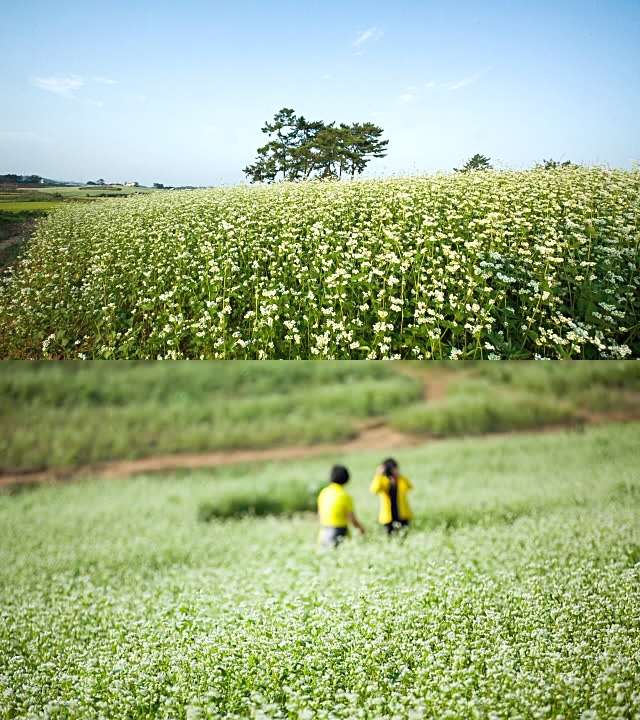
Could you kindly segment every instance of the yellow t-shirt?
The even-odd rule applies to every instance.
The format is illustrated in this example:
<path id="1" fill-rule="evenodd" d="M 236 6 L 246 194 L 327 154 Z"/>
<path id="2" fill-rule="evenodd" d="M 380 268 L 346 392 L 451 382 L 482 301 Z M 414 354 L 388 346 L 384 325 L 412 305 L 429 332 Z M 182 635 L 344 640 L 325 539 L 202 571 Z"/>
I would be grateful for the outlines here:
<path id="1" fill-rule="evenodd" d="M 391 499 L 389 495 L 389 479 L 385 476 L 376 476 L 373 480 L 370 487 L 371 492 L 378 495 L 380 500 L 378 519 L 379 524 L 387 524 L 392 522 Z M 408 504 L 407 493 L 412 487 L 410 481 L 404 476 L 398 477 L 397 496 L 398 513 L 401 520 L 409 520 L 413 519 L 413 514 Z"/>
<path id="2" fill-rule="evenodd" d="M 317 501 L 319 517 L 321 525 L 331 527 L 348 527 L 349 515 L 353 510 L 353 501 L 342 485 L 336 483 L 332 483 L 319 493 Z"/>

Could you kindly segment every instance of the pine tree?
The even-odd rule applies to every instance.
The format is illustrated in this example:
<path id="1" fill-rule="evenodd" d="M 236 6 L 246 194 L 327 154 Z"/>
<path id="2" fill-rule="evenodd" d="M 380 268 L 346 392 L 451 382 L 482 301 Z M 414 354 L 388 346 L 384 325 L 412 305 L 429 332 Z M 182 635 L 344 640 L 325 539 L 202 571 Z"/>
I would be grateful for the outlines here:
<path id="1" fill-rule="evenodd" d="M 493 168 L 490 164 L 490 159 L 480 154 L 476 154 L 468 160 L 461 169 L 454 168 L 454 172 L 468 172 L 480 170 L 489 170 Z"/>
<path id="2" fill-rule="evenodd" d="M 385 157 L 388 140 L 381 140 L 382 129 L 370 123 L 355 123 L 351 125 L 330 123 L 326 125 L 321 121 L 307 121 L 303 116 L 297 117 L 292 109 L 284 108 L 275 115 L 272 123 L 266 122 L 261 131 L 273 139 L 257 150 L 258 155 L 254 164 L 243 168 L 251 182 L 274 182 L 278 179 L 293 181 L 315 178 L 342 178 L 343 174 L 348 174 L 353 178 L 356 173 L 360 174 L 372 158 Z"/>

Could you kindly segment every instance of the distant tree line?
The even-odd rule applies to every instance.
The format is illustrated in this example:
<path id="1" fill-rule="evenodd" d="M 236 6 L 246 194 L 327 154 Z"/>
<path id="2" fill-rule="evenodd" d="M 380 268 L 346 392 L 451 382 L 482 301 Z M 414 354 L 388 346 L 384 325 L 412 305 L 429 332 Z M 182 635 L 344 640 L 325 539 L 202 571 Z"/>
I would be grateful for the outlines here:
<path id="1" fill-rule="evenodd" d="M 477 153 L 465 162 L 462 168 L 453 168 L 456 173 L 477 171 L 480 170 L 490 170 L 494 168 L 490 163 L 490 158 Z M 549 159 L 535 165 L 536 169 L 552 170 L 557 169 L 579 167 L 569 160 L 563 162 L 557 161 L 553 159 Z"/>
<path id="2" fill-rule="evenodd" d="M 551 159 L 547 160 L 543 160 L 543 162 L 536 165 L 536 168 L 541 168 L 547 170 L 566 168 L 579 167 L 575 164 L 569 160 L 562 162 Z"/>
<path id="3" fill-rule="evenodd" d="M 5 175 L 0 175 L 0 183 L 25 184 L 38 184 L 42 181 L 42 176 L 31 175 L 3 174 Z"/>
<path id="4" fill-rule="evenodd" d="M 369 122 L 349 125 L 306 120 L 303 116 L 298 117 L 292 109 L 284 108 L 274 115 L 273 122 L 266 122 L 261 131 L 269 136 L 270 141 L 258 149 L 255 163 L 244 168 L 243 172 L 251 181 L 272 183 L 279 179 L 291 181 L 306 180 L 314 178 L 341 178 L 345 176 L 353 177 L 362 173 L 371 159 L 385 157 L 388 140 L 381 140 L 383 129 Z"/>

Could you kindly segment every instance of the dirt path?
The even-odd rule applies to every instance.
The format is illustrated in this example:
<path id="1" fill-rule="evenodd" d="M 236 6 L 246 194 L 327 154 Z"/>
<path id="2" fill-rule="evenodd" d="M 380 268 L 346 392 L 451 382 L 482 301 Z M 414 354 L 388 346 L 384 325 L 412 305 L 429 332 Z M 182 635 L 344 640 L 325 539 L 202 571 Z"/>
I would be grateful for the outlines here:
<path id="1" fill-rule="evenodd" d="M 19 236 L 12 236 L 5 240 L 0 241 L 0 252 L 6 248 L 10 247 L 10 246 L 19 244 L 23 241 L 23 237 Z"/>
<path id="2" fill-rule="evenodd" d="M 290 460 L 367 451 L 378 449 L 390 450 L 422 444 L 425 440 L 398 432 L 386 426 L 381 426 L 366 428 L 355 439 L 343 443 L 325 444 L 310 446 L 298 446 L 257 450 L 229 450 L 206 453 L 161 455 L 137 460 L 115 461 L 71 469 L 61 469 L 0 475 L 0 487 L 9 488 L 19 485 L 33 485 L 42 483 L 68 481 L 83 477 L 102 478 L 116 478 L 145 473 L 170 471 L 183 468 L 193 468 L 214 467 L 222 465 L 271 461 Z"/>
<path id="3" fill-rule="evenodd" d="M 62 468 L 32 472 L 0 474 L 0 490 L 31 486 L 44 483 L 66 482 L 89 477 L 94 478 L 113 479 L 148 473 L 164 473 L 179 469 L 189 469 L 215 467 L 232 464 L 284 461 L 371 451 L 377 450 L 383 453 L 402 448 L 442 442 L 453 438 L 436 438 L 411 435 L 394 430 L 385 424 L 383 419 L 370 418 L 357 437 L 347 442 L 304 446 L 293 446 L 277 448 L 234 450 L 223 450 L 205 453 L 166 454 L 135 460 L 110 461 L 76 468 Z M 580 430 L 586 425 L 597 425 L 608 422 L 629 422 L 640 420 L 640 393 L 635 406 L 626 410 L 603 414 L 583 411 L 583 422 L 577 424 L 548 426 L 519 431 L 480 434 L 473 437 L 485 439 L 525 434 L 538 434 L 572 429 Z M 451 383 L 462 378 L 464 372 L 433 372 L 427 368 L 404 365 L 400 370 L 409 376 L 421 378 L 424 386 L 423 400 L 436 402 L 444 398 Z"/>
<path id="4" fill-rule="evenodd" d="M 410 377 L 420 379 L 423 385 L 423 400 L 426 402 L 437 402 L 443 400 L 447 394 L 449 386 L 456 380 L 461 380 L 469 374 L 462 371 L 455 371 L 439 370 L 435 372 L 427 367 L 419 365 L 417 366 L 410 361 L 399 363 L 398 371 Z"/>
<path id="5" fill-rule="evenodd" d="M 0 227 L 0 251 L 12 245 L 18 244 L 29 238 L 34 229 L 36 223 L 32 220 L 26 220 L 21 222 L 17 222 L 3 223 Z M 0 210 L 3 208 L 0 204 Z"/>
<path id="6" fill-rule="evenodd" d="M 19 247 L 29 240 L 36 223 L 32 220 L 22 222 L 0 223 L 0 271 L 12 264 L 15 260 L 16 256 L 20 251 Z M 0 203 L 0 210 L 3 208 Z"/>
<path id="7" fill-rule="evenodd" d="M 11 490 L 43 484 L 70 482 L 84 478 L 103 479 L 115 479 L 150 473 L 165 473 L 180 469 L 208 468 L 236 464 L 282 461 L 365 452 L 377 450 L 384 454 L 397 449 L 444 442 L 461 438 L 457 437 L 438 438 L 414 436 L 398 432 L 382 424 L 381 426 L 364 429 L 357 438 L 343 443 L 325 444 L 310 446 L 297 446 L 256 450 L 231 450 L 206 453 L 161 455 L 136 460 L 114 461 L 85 466 L 80 468 L 72 468 L 8 474 L 0 474 L 0 490 Z M 581 431 L 585 425 L 597 425 L 613 421 L 621 423 L 639 421 L 640 413 L 620 413 L 613 416 L 588 415 L 581 424 L 547 426 L 522 430 L 474 435 L 474 439 L 484 440 L 520 435 L 543 434 L 570 430 Z"/>
<path id="8" fill-rule="evenodd" d="M 224 450 L 206 453 L 158 455 L 137 460 L 111 461 L 77 468 L 61 468 L 32 472 L 0 474 L 0 488 L 11 488 L 46 483 L 70 481 L 84 477 L 103 478 L 125 477 L 143 473 L 164 472 L 185 468 L 217 467 L 222 465 L 298 459 L 370 451 L 378 449 L 386 451 L 423 444 L 426 439 L 399 432 L 385 425 L 383 420 L 370 419 L 367 426 L 363 427 L 355 439 L 342 443 L 247 450 Z M 433 372 L 427 368 L 415 367 L 411 364 L 399 363 L 400 371 L 411 377 L 418 377 L 424 385 L 423 400 L 433 402 L 445 397 L 450 382 L 460 373 Z"/>

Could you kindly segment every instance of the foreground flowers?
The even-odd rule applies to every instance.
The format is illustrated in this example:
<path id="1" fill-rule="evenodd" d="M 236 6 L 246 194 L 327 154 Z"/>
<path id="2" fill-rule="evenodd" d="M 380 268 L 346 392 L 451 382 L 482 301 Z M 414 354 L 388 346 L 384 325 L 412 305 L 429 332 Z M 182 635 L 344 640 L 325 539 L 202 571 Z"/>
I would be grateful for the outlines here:
<path id="1" fill-rule="evenodd" d="M 288 488 L 325 475 L 326 460 L 231 467 L 195 473 L 46 487 L 12 496 L 0 495 L 0 718 L 244 719 L 463 718 L 638 718 L 640 713 L 640 551 L 637 458 L 638 424 L 551 435 L 450 443 L 406 450 L 402 461 L 415 480 L 415 522 L 404 543 L 395 543 L 373 532 L 353 538 L 334 554 L 316 551 L 317 522 L 314 516 L 197 522 L 198 503 L 254 493 L 256 487 Z M 376 454 L 349 456 L 355 502 L 372 531 L 377 508 L 367 486 Z"/>
<path id="2" fill-rule="evenodd" d="M 640 201 L 640 171 L 575 168 L 552 171 L 489 172 L 339 183 L 291 184 L 160 194 L 65 208 L 44 220 L 20 264 L 0 285 L 0 351 L 4 357 L 229 358 L 489 358 L 568 357 L 619 358 L 640 355 Z"/>

